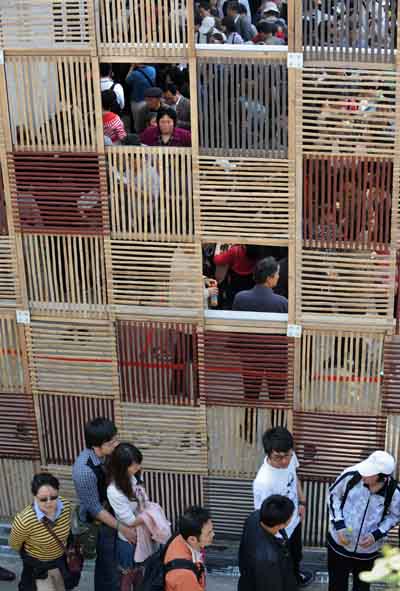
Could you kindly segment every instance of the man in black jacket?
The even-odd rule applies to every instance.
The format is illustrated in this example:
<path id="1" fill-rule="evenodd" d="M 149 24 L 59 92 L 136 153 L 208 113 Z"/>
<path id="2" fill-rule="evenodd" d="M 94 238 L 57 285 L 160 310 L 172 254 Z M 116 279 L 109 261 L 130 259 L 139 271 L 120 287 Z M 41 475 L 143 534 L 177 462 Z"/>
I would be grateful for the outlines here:
<path id="1" fill-rule="evenodd" d="M 270 495 L 263 503 L 260 510 L 254 511 L 246 521 L 242 535 L 239 552 L 239 561 L 240 577 L 237 591 L 297 591 L 297 585 L 293 567 L 287 545 L 287 539 L 284 529 L 288 524 L 294 511 L 294 504 L 289 498 L 279 495 Z"/>

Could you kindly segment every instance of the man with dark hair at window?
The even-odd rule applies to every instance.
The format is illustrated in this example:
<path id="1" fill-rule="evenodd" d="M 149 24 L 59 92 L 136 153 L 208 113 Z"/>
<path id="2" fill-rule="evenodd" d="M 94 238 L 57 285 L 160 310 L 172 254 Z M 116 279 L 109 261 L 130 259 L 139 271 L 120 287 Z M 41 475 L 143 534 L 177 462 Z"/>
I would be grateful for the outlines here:
<path id="1" fill-rule="evenodd" d="M 288 546 L 292 559 L 298 586 L 303 588 L 313 581 L 313 573 L 300 571 L 300 563 L 302 558 L 301 520 L 304 516 L 306 501 L 297 475 L 298 461 L 293 449 L 294 443 L 291 433 L 285 427 L 275 427 L 266 431 L 263 436 L 263 445 L 266 456 L 263 463 L 258 472 L 253 484 L 254 505 L 256 510 L 260 508 L 265 499 L 273 495 L 283 495 L 292 501 L 294 506 L 293 514 L 288 522 L 282 535 L 288 537 Z"/>
<path id="2" fill-rule="evenodd" d="M 273 289 L 277 284 L 279 280 L 279 265 L 274 257 L 268 257 L 261 260 L 256 264 L 254 272 L 254 280 L 256 284 L 252 289 L 239 292 L 235 296 L 232 309 L 242 311 L 250 311 L 270 313 L 288 313 L 288 300 L 284 297 L 273 292 Z"/>
<path id="3" fill-rule="evenodd" d="M 235 0 L 230 0 L 227 5 L 227 16 L 233 18 L 236 32 L 240 35 L 244 42 L 248 42 L 254 37 L 255 33 L 255 29 L 249 20 L 245 16 L 241 14 L 241 8 L 240 3 Z"/>
<path id="4" fill-rule="evenodd" d="M 191 126 L 190 100 L 186 98 L 180 93 L 175 84 L 170 83 L 166 85 L 163 91 L 163 96 L 165 103 L 176 111 L 177 117 L 177 121 L 176 125 L 177 127 L 190 130 Z"/>
<path id="5" fill-rule="evenodd" d="M 85 524 L 89 524 L 95 521 L 99 523 L 96 551 L 95 578 L 95 591 L 117 591 L 119 584 L 118 570 L 114 555 L 115 544 L 117 531 L 120 531 L 129 542 L 136 543 L 136 532 L 134 528 L 125 526 L 118 522 L 108 509 L 107 500 L 107 485 L 104 464 L 105 458 L 110 455 L 118 443 L 117 436 L 117 430 L 113 422 L 105 418 L 97 418 L 88 422 L 85 426 L 85 449 L 80 453 L 73 466 L 72 475 L 79 503 L 79 520 Z"/>
<path id="6" fill-rule="evenodd" d="M 212 543 L 214 535 L 213 526 L 209 512 L 204 508 L 196 506 L 192 506 L 187 509 L 183 515 L 179 518 L 178 534 L 169 545 L 164 558 L 164 564 L 181 559 L 191 562 L 195 565 L 193 571 L 186 568 L 175 568 L 167 573 L 165 579 L 165 587 L 166 591 L 203 591 L 205 587 L 204 569 L 201 552 L 204 548 Z"/>
<path id="7" fill-rule="evenodd" d="M 245 524 L 241 540 L 239 552 L 239 561 L 240 577 L 237 591 L 296 591 L 297 585 L 291 560 L 286 536 L 277 537 L 280 531 L 284 531 L 290 521 L 295 508 L 293 502 L 285 496 L 279 495 L 273 495 L 263 501 L 261 508 L 253 512 L 248 518 Z"/>

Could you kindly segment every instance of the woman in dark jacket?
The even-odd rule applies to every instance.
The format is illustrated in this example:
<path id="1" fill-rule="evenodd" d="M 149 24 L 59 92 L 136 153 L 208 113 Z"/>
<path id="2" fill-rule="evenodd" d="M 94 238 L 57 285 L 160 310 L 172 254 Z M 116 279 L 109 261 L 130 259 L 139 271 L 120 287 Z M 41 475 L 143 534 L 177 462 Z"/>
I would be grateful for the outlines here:
<path id="1" fill-rule="evenodd" d="M 163 108 L 158 111 L 157 116 L 157 127 L 147 127 L 140 135 L 140 139 L 143 144 L 150 146 L 179 147 L 191 147 L 191 135 L 190 131 L 176 127 L 177 117 L 176 111 L 172 108 Z"/>

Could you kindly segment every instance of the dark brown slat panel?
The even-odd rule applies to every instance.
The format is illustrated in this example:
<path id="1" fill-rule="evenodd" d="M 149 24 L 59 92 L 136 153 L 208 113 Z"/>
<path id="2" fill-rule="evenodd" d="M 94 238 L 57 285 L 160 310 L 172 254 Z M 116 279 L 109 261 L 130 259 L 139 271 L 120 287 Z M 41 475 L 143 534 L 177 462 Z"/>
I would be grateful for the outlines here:
<path id="1" fill-rule="evenodd" d="M 38 437 L 32 399 L 28 394 L 0 394 L 0 457 L 4 458 L 25 459 L 40 459 L 38 441 Z"/>

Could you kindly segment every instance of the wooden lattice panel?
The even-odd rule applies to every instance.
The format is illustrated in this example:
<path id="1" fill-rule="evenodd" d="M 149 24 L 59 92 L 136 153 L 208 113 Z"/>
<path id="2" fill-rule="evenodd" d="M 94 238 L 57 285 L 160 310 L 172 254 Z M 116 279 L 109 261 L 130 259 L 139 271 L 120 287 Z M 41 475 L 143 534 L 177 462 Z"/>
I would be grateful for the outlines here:
<path id="1" fill-rule="evenodd" d="M 121 320 L 117 324 L 118 361 L 122 399 L 126 402 L 132 402 L 152 404 L 189 405 L 197 405 L 199 396 L 197 370 L 197 346 L 196 329 L 195 325 L 172 322 L 151 322 L 127 320 Z"/>
<path id="2" fill-rule="evenodd" d="M 204 349 L 204 361 L 200 367 L 200 375 L 204 384 L 204 397 L 208 405 L 283 407 L 290 408 L 292 404 L 294 377 L 293 373 L 294 357 L 294 346 L 293 339 L 289 339 L 285 336 L 253 333 L 242 333 L 218 331 L 205 331 L 201 338 L 201 344 Z"/>
<path id="3" fill-rule="evenodd" d="M 113 283 L 113 303 L 124 305 L 167 307 L 190 308 L 198 308 L 203 306 L 203 290 L 201 268 L 201 250 L 198 244 L 182 244 L 170 242 L 166 243 L 121 241 L 113 240 L 111 244 Z"/>
<path id="4" fill-rule="evenodd" d="M 331 157 L 305 157 L 303 167 L 303 239 L 306 246 L 322 248 L 368 248 L 376 250 L 385 250 L 391 242 L 391 224 L 393 177 L 393 164 L 391 160 L 379 158 L 347 157 L 329 156 Z"/>
<path id="5" fill-rule="evenodd" d="M 12 238 L 5 236 L 0 236 L 0 299 L 3 305 L 15 305 L 16 295 L 16 279 L 13 259 L 15 251 Z"/>
<path id="6" fill-rule="evenodd" d="M 242 532 L 244 523 L 247 518 L 254 509 L 252 486 L 252 480 L 243 480 L 211 477 L 205 479 L 204 486 L 204 501 L 205 505 L 211 512 L 215 533 L 218 538 L 227 539 L 240 539 Z"/>
<path id="7" fill-rule="evenodd" d="M 342 60 L 348 63 L 356 61 L 369 62 L 394 62 L 397 28 L 397 0 L 374 0 L 370 2 L 355 2 L 351 0 L 324 1 L 318 4 L 312 0 L 303 0 L 303 44 L 306 59 L 315 60 Z"/>
<path id="8" fill-rule="evenodd" d="M 286 158 L 288 142 L 288 81 L 286 59 L 278 58 L 270 62 L 235 57 L 225 58 L 202 58 L 197 65 L 198 74 L 199 120 L 199 141 L 202 154 L 247 156 L 268 156 L 272 158 Z"/>
<path id="9" fill-rule="evenodd" d="M 4 182 L 3 177 L 2 162 L 0 159 L 0 235 L 8 235 L 7 213 L 6 208 L 6 200 Z M 0 133 L 0 147 L 1 145 L 1 131 Z M 1 121 L 0 123 L 0 129 L 1 127 Z"/>
<path id="10" fill-rule="evenodd" d="M 383 448 L 393 455 L 396 459 L 395 477 L 398 479 L 400 475 L 400 466 L 399 462 L 400 452 L 400 414 L 392 414 L 387 416 L 387 428 L 385 448 Z"/>
<path id="11" fill-rule="evenodd" d="M 302 487 L 307 503 L 305 518 L 302 526 L 303 544 L 309 546 L 320 547 L 325 546 L 329 523 L 327 499 L 329 483 L 325 481 L 320 482 L 313 480 L 311 481 L 302 481 Z"/>
<path id="12" fill-rule="evenodd" d="M 108 229 L 108 210 L 104 163 L 97 154 L 79 153 L 81 154 L 69 153 L 18 152 L 9 157 L 9 163 L 11 174 L 11 192 L 16 218 L 16 229 L 28 233 L 37 233 L 88 234 L 97 235 L 106 233 Z"/>
<path id="13" fill-rule="evenodd" d="M 378 449 L 385 449 L 386 419 L 381 416 L 367 416 L 333 413 L 295 412 L 293 434 L 296 445 L 296 451 L 300 464 L 299 473 L 306 479 L 334 479 L 344 469 L 366 458 L 369 454 Z"/>
<path id="14" fill-rule="evenodd" d="M 10 518 L 30 504 L 32 503 L 31 484 L 32 478 L 34 474 L 40 471 L 40 463 L 36 461 L 0 458 L 0 472 L 2 476 L 0 480 L 0 517 L 5 518 Z"/>
<path id="15" fill-rule="evenodd" d="M 39 459 L 40 455 L 39 452 L 37 428 L 36 424 L 32 397 L 26 394 L 19 393 L 18 396 L 14 393 L 7 394 L 3 393 L 0 396 L 0 457 L 4 458 L 25 459 Z"/>
<path id="16" fill-rule="evenodd" d="M 146 468 L 152 470 L 164 470 L 168 466 L 168 471 L 207 474 L 207 438 L 205 409 L 195 407 L 176 407 L 161 405 L 148 405 L 124 403 L 122 407 L 122 421 L 121 438 L 130 441 L 134 441 L 136 446 L 143 452 Z"/>
<path id="17" fill-rule="evenodd" d="M 5 49 L 22 48 L 38 50 L 39 49 L 87 49 L 94 41 L 92 0 L 16 0 L 12 2 L 6 1 L 0 4 L 0 46 Z"/>
<path id="18" fill-rule="evenodd" d="M 92 152 L 96 151 L 96 128 L 94 98 L 93 77 L 90 57 L 30 56 L 9 56 L 6 63 L 7 86 L 11 128 L 13 144 L 17 150 L 45 150 L 87 151 Z"/>
<path id="19" fill-rule="evenodd" d="M 146 0 L 116 0 L 111 3 L 107 0 L 100 0 L 98 17 L 99 21 L 99 47 L 101 56 L 132 55 L 132 51 L 136 56 L 142 55 L 147 56 L 178 56 L 185 55 L 188 43 L 187 20 L 187 0 L 159 0 L 153 3 Z"/>
<path id="20" fill-rule="evenodd" d="M 103 239 L 99 237 L 60 235 L 29 235 L 23 236 L 23 249 L 25 261 L 25 269 L 29 301 L 36 305 L 48 308 L 50 304 L 63 304 L 64 308 L 75 304 L 102 305 L 106 303 L 104 248 Z"/>
<path id="21" fill-rule="evenodd" d="M 315 314 L 338 317 L 356 316 L 365 319 L 373 319 L 383 324 L 392 322 L 393 314 L 393 305 L 392 298 L 394 278 L 394 260 L 392 254 L 378 254 L 374 252 L 360 251 L 330 251 L 303 249 L 302 257 L 301 290 L 302 301 L 301 306 L 303 315 L 308 317 Z"/>
<path id="22" fill-rule="evenodd" d="M 200 227 L 198 231 L 204 240 L 215 241 L 248 241 L 253 244 L 258 241 L 265 243 L 287 244 L 289 237 L 289 217 L 294 207 L 294 174 L 293 167 L 289 161 L 281 159 L 270 160 L 259 158 L 248 158 L 208 157 L 204 156 L 199 158 L 199 172 L 198 183 L 200 202 Z"/>
<path id="23" fill-rule="evenodd" d="M 20 338 L 16 322 L 14 317 L 0 317 L 0 392 L 23 392 L 24 388 L 23 353 L 21 349 Z"/>
<path id="24" fill-rule="evenodd" d="M 383 334 L 368 334 L 355 331 L 350 333 L 326 332 L 321 332 L 314 330 L 307 330 L 303 332 L 302 349 L 301 408 L 305 411 L 332 411 L 369 414 L 379 414 L 381 407 L 381 378 L 383 367 Z"/>
<path id="25" fill-rule="evenodd" d="M 118 148 L 107 149 L 107 159 L 109 174 L 109 187 L 111 198 L 111 221 L 113 238 L 164 241 L 193 241 L 194 227 L 191 150 L 183 148 L 170 148 L 166 150 L 162 148 Z"/>
<path id="26" fill-rule="evenodd" d="M 213 476 L 223 476 L 229 478 L 254 478 L 264 458 L 264 453 L 262 445 L 262 437 L 265 430 L 274 426 L 287 426 L 287 412 L 280 410 L 271 410 L 256 408 L 211 407 L 207 409 L 207 421 L 209 452 L 209 474 Z"/>
<path id="27" fill-rule="evenodd" d="M 32 321 L 30 327 L 31 349 L 30 359 L 33 388 L 36 393 L 50 393 L 61 392 L 103 396 L 111 396 L 115 395 L 116 381 L 115 338 L 112 324 L 105 322 L 70 322 L 58 321 Z"/>
<path id="28" fill-rule="evenodd" d="M 90 398 L 67 396 L 42 395 L 38 397 L 39 401 L 41 430 L 44 449 L 44 461 L 48 463 L 61 464 L 73 464 L 80 451 L 85 447 L 84 436 L 84 426 L 88 421 L 98 417 L 103 417 L 114 420 L 114 412 L 113 401 L 109 399 Z"/>
<path id="29" fill-rule="evenodd" d="M 395 135 L 395 102 L 397 74 L 393 72 L 366 70 L 340 70 L 330 67 L 321 68 L 303 68 L 303 104 L 302 109 L 303 123 L 302 127 L 303 149 L 305 153 L 313 153 L 352 154 L 378 156 L 390 156 L 394 155 Z"/>
<path id="30" fill-rule="evenodd" d="M 400 336 L 394 336 L 385 338 L 384 351 L 384 374 L 383 383 L 382 406 L 385 411 L 391 413 L 400 414 Z"/>

